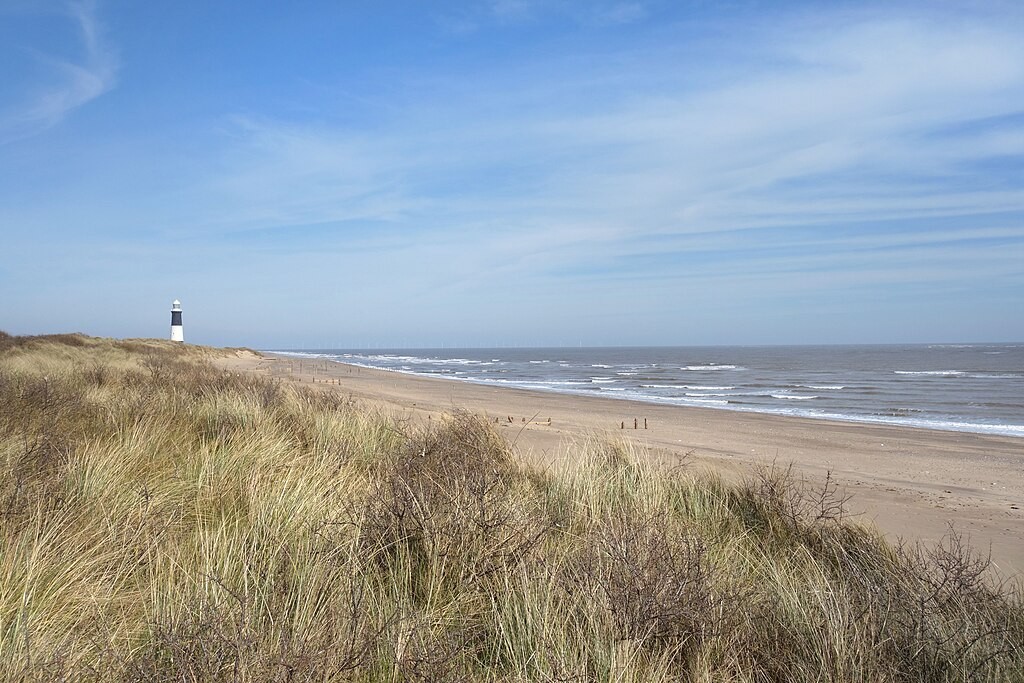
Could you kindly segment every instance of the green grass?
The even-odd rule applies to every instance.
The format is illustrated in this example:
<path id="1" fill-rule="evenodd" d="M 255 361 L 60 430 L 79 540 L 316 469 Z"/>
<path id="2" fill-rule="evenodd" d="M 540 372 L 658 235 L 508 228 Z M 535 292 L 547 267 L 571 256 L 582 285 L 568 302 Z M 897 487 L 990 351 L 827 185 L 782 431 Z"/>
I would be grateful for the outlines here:
<path id="1" fill-rule="evenodd" d="M 458 411 L 442 423 L 418 429 L 348 401 L 343 395 L 219 370 L 208 362 L 221 351 L 154 341 L 111 341 L 75 335 L 23 338 L 0 334 L 0 678 L 7 680 L 254 681 L 281 680 L 426 681 L 921 681 L 1024 680 L 1024 609 L 1019 585 L 1002 585 L 954 533 L 940 547 L 890 546 L 874 529 L 846 522 L 833 485 L 815 490 L 788 470 L 756 470 L 745 485 L 728 484 L 711 475 L 654 466 L 622 444 L 589 442 L 574 447 L 566 464 L 544 470 L 519 458 L 485 421 Z"/>

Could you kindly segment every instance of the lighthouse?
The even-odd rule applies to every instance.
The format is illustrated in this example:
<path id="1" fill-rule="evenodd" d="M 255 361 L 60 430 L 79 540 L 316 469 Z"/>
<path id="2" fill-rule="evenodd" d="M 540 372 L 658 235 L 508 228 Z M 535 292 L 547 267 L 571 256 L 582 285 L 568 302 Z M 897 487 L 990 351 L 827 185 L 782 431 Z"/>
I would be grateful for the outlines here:
<path id="1" fill-rule="evenodd" d="M 172 302 L 171 317 L 171 324 L 170 341 L 184 342 L 182 319 L 182 311 L 180 301 L 176 300 Z"/>

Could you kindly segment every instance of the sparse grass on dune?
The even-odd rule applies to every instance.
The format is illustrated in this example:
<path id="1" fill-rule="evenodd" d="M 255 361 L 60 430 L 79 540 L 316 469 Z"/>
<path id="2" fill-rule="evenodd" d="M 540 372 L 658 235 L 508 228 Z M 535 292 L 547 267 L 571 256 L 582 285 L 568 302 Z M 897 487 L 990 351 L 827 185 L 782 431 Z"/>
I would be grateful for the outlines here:
<path id="1" fill-rule="evenodd" d="M 954 535 L 938 548 L 891 547 L 874 530 L 844 522 L 834 489 L 813 490 L 786 470 L 761 471 L 740 487 L 706 475 L 655 467 L 624 446 L 596 442 L 578 445 L 567 465 L 546 471 L 520 460 L 486 422 L 460 412 L 433 426 L 413 429 L 335 394 L 217 370 L 207 360 L 216 351 L 152 341 L 117 342 L 74 335 L 17 339 L 0 333 L 0 678 L 7 680 L 257 681 L 280 680 L 439 681 L 851 681 L 1024 680 L 1024 609 L 1019 586 L 1000 585 Z"/>

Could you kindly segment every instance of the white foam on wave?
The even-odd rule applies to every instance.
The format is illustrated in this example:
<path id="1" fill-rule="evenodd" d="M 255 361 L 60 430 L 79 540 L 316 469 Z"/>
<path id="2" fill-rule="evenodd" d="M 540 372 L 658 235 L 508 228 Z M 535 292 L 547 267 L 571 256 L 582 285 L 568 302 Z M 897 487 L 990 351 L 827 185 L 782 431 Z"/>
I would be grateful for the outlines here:
<path id="1" fill-rule="evenodd" d="M 533 380 L 521 379 L 523 380 L 481 378 L 480 382 L 491 383 L 506 384 L 520 386 L 524 386 L 528 385 L 533 386 L 588 386 L 592 383 L 588 381 L 564 380 Z"/>
<path id="2" fill-rule="evenodd" d="M 608 369 L 614 366 L 603 364 L 593 364 L 589 367 L 597 368 L 601 368 Z"/>
<path id="3" fill-rule="evenodd" d="M 696 398 L 689 397 L 685 398 L 674 399 L 681 405 L 715 406 L 728 406 L 730 401 L 726 400 L 703 398 Z"/>
<path id="4" fill-rule="evenodd" d="M 1005 424 L 1001 425 L 981 423 L 974 423 L 951 420 L 938 420 L 934 419 L 878 416 L 853 415 L 841 413 L 830 413 L 822 412 L 812 415 L 805 415 L 801 413 L 793 413 L 798 415 L 851 422 L 862 423 L 882 424 L 948 431 L 964 432 L 1019 437 L 1024 437 L 1024 425 L 1016 424 Z"/>
<path id="5" fill-rule="evenodd" d="M 728 391 L 736 388 L 733 386 L 721 386 L 699 385 L 658 384 L 641 384 L 641 388 L 683 389 L 698 391 Z"/>
<path id="6" fill-rule="evenodd" d="M 275 352 L 279 354 L 304 357 L 327 358 L 361 366 L 360 363 L 380 363 L 414 365 L 427 365 L 486 366 L 492 365 L 494 361 L 489 362 L 474 359 L 460 358 L 448 358 L 422 357 L 409 355 L 389 354 L 356 354 L 352 353 L 336 354 L 320 354 L 308 352 Z M 378 365 L 368 365 L 368 367 L 379 369 L 389 369 Z"/>
<path id="7" fill-rule="evenodd" d="M 962 371 L 950 370 L 928 371 L 906 371 L 896 370 L 893 374 L 902 375 L 940 376 L 956 376 L 964 374 Z"/>
<path id="8" fill-rule="evenodd" d="M 281 355 L 304 358 L 337 358 L 337 354 L 329 354 L 309 352 L 287 351 L 271 350 L 267 352 Z"/>
<path id="9" fill-rule="evenodd" d="M 534 390 L 584 396 L 600 394 L 610 399 L 713 408 L 743 412 L 765 413 L 953 431 L 1001 435 L 1024 439 L 1024 424 L 1001 424 L 972 422 L 955 418 L 896 415 L 866 415 L 833 408 L 815 408 L 824 402 L 814 403 L 816 396 L 787 393 L 789 389 L 800 390 L 839 391 L 848 387 L 840 384 L 781 384 L 756 391 L 751 388 L 717 385 L 665 384 L 638 384 L 629 376 L 638 369 L 658 366 L 634 363 L 613 365 L 593 364 L 595 368 L 616 368 L 612 375 L 619 378 L 621 385 L 611 386 L 615 381 L 611 376 L 597 383 L 590 379 L 489 379 L 483 374 L 492 363 L 509 364 L 496 358 L 490 361 L 461 358 L 426 358 L 413 355 L 380 353 L 330 353 L 311 351 L 271 351 L 277 355 L 346 363 L 356 366 L 399 373 Z M 928 378 L 959 377 L 976 381 L 1023 380 L 1024 374 L 1005 369 L 984 370 L 889 370 L 898 376 L 917 377 L 924 383 Z M 706 364 L 685 366 L 682 370 L 698 371 L 737 370 L 746 369 L 733 365 Z M 467 375 L 455 376 L 445 366 L 453 368 L 461 366 L 470 371 Z M 739 396 L 762 396 L 766 399 L 750 401 L 736 401 Z M 855 399 L 865 387 L 856 384 L 850 391 Z M 492 368 L 493 373 L 517 372 L 513 370 Z M 676 375 L 677 379 L 696 378 L 700 375 Z M 563 361 L 549 361 L 551 367 Z M 767 401 L 769 395 L 777 401 Z"/>

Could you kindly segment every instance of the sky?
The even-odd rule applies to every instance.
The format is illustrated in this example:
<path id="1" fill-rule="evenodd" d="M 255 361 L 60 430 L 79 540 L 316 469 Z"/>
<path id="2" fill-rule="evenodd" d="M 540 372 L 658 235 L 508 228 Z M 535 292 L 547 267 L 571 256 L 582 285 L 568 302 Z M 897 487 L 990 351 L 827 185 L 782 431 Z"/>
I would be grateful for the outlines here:
<path id="1" fill-rule="evenodd" d="M 459 2 L 175 2 L 0 0 L 0 329 L 17 335 L 74 331 L 113 337 L 167 337 L 171 300 L 181 299 L 188 342 L 266 348 L 308 348 L 989 342 L 1024 341 L 1024 2 L 833 2 L 637 0 L 486 0 Z"/>

